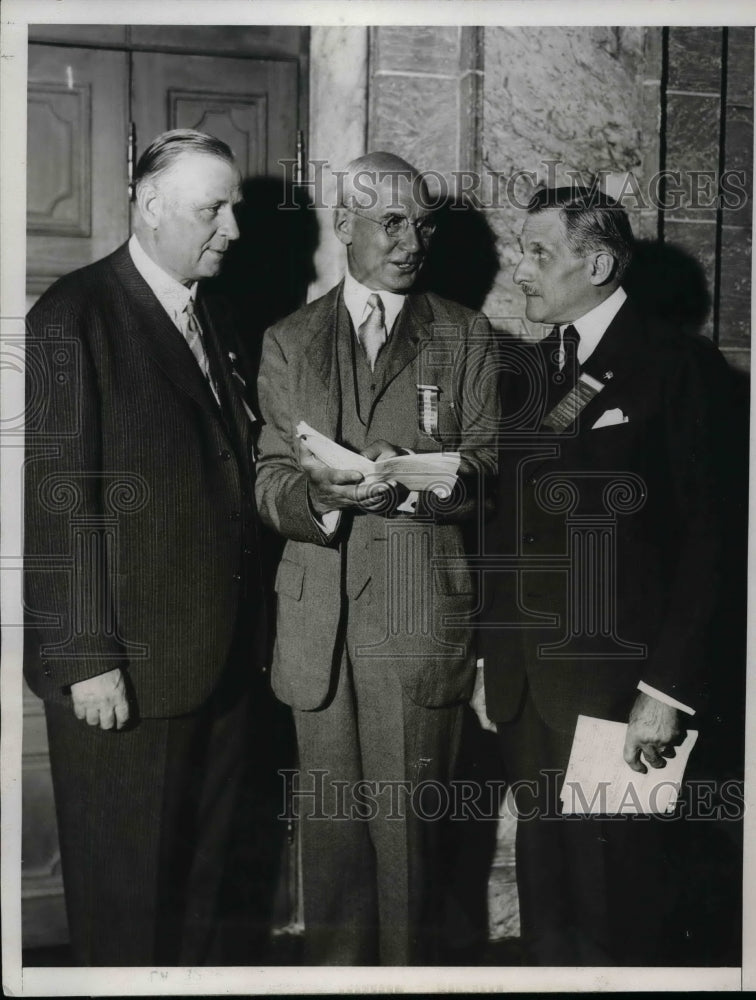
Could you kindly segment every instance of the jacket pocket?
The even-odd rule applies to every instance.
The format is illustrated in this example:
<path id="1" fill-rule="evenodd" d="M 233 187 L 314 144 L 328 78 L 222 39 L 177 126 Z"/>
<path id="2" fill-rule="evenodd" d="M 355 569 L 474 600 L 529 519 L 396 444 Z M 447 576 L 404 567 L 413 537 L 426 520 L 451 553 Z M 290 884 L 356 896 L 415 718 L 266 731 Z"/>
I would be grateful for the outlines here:
<path id="1" fill-rule="evenodd" d="M 276 593 L 285 595 L 295 600 L 300 601 L 302 596 L 305 568 L 283 557 L 277 571 L 275 582 L 275 589 Z"/>

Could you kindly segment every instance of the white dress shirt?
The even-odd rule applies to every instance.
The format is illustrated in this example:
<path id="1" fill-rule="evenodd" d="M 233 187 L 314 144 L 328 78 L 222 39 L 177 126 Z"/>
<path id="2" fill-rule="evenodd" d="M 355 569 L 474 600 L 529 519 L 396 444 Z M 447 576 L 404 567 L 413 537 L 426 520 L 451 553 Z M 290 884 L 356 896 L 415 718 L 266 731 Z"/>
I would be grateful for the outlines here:
<path id="1" fill-rule="evenodd" d="M 196 301 L 197 281 L 188 286 L 184 285 L 168 274 L 150 258 L 141 246 L 136 235 L 131 235 L 128 245 L 128 249 L 135 267 L 156 296 L 178 330 L 185 336 L 184 310 L 190 298 Z"/>
<path id="2" fill-rule="evenodd" d="M 347 269 L 345 277 L 343 293 L 345 304 L 350 316 L 355 334 L 371 310 L 367 303 L 369 296 L 377 292 L 383 301 L 387 338 L 390 337 L 397 318 L 404 304 L 406 296 L 391 291 L 370 289 L 356 280 Z"/>
<path id="3" fill-rule="evenodd" d="M 563 353 L 563 334 L 567 326 L 572 325 L 579 334 L 579 341 L 577 351 L 577 358 L 580 365 L 584 364 L 597 347 L 604 334 L 627 298 L 626 293 L 622 287 L 618 287 L 610 296 L 586 314 L 570 324 L 564 324 L 559 326 L 560 344 Z"/>
<path id="4" fill-rule="evenodd" d="M 201 337 L 195 335 L 192 342 L 189 335 L 188 317 L 185 311 L 190 300 L 193 308 L 196 302 L 197 281 L 185 286 L 163 270 L 143 249 L 136 236 L 131 235 L 128 245 L 129 252 L 135 266 L 189 346 L 219 405 L 220 401 L 217 390 L 210 375 L 209 360 Z M 195 316 L 196 325 L 200 328 L 199 318 Z"/>

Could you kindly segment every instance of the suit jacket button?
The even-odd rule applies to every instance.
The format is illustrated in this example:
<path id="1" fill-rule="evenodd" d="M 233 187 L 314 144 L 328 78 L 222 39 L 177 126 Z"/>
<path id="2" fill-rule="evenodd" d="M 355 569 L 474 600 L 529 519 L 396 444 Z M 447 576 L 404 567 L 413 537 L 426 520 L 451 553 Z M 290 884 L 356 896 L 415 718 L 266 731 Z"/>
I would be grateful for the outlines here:
<path id="1" fill-rule="evenodd" d="M 234 575 L 233 573 L 233 578 L 234 582 L 240 582 L 241 580 L 241 576 L 239 573 L 235 573 Z"/>
<path id="2" fill-rule="evenodd" d="M 221 451 L 219 456 L 221 460 L 225 461 L 229 461 L 231 457 L 230 451 L 226 449 Z"/>
<path id="3" fill-rule="evenodd" d="M 523 542 L 529 545 L 533 544 L 536 540 L 534 535 L 530 534 L 525 534 L 523 537 Z"/>
<path id="4" fill-rule="evenodd" d="M 230 519 L 233 521 L 239 521 L 241 517 L 241 515 L 240 511 L 232 511 L 230 515 Z"/>

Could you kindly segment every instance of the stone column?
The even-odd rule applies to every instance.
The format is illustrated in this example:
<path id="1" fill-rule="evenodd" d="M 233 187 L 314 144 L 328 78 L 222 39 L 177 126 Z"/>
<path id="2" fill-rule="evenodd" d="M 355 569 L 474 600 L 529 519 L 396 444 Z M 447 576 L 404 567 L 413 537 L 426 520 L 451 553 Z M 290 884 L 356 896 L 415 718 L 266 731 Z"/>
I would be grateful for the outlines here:
<path id="1" fill-rule="evenodd" d="M 330 171 L 343 169 L 348 162 L 366 151 L 367 107 L 368 27 L 337 27 L 315 26 L 311 28 L 310 69 L 310 135 L 307 156 L 311 164 L 318 162 L 321 166 L 310 166 L 311 197 L 321 204 L 316 208 L 320 229 L 320 241 L 314 260 L 316 276 L 308 291 L 309 301 L 323 294 L 341 279 L 344 273 L 345 259 L 343 247 L 334 234 L 332 227 L 332 211 L 335 201 L 336 182 Z"/>

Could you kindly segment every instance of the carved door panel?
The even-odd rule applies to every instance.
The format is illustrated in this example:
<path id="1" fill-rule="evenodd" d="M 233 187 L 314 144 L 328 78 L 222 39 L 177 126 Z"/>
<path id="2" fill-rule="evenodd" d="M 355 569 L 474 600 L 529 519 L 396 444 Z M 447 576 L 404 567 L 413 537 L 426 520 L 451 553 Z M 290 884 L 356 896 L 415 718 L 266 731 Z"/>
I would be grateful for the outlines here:
<path id="1" fill-rule="evenodd" d="M 39 295 L 56 279 L 109 253 L 127 237 L 129 227 L 127 181 L 126 141 L 128 132 L 128 52 L 45 45 L 30 45 L 28 66 L 27 195 L 27 292 Z"/>
<path id="2" fill-rule="evenodd" d="M 168 128 L 193 128 L 211 133 L 226 142 L 233 150 L 245 177 L 260 175 L 281 175 L 277 159 L 293 157 L 296 146 L 297 86 L 297 63 L 292 61 L 224 58 L 193 55 L 172 55 L 135 52 L 133 56 L 132 91 L 132 117 L 136 125 L 137 147 L 140 153 L 153 136 Z"/>

